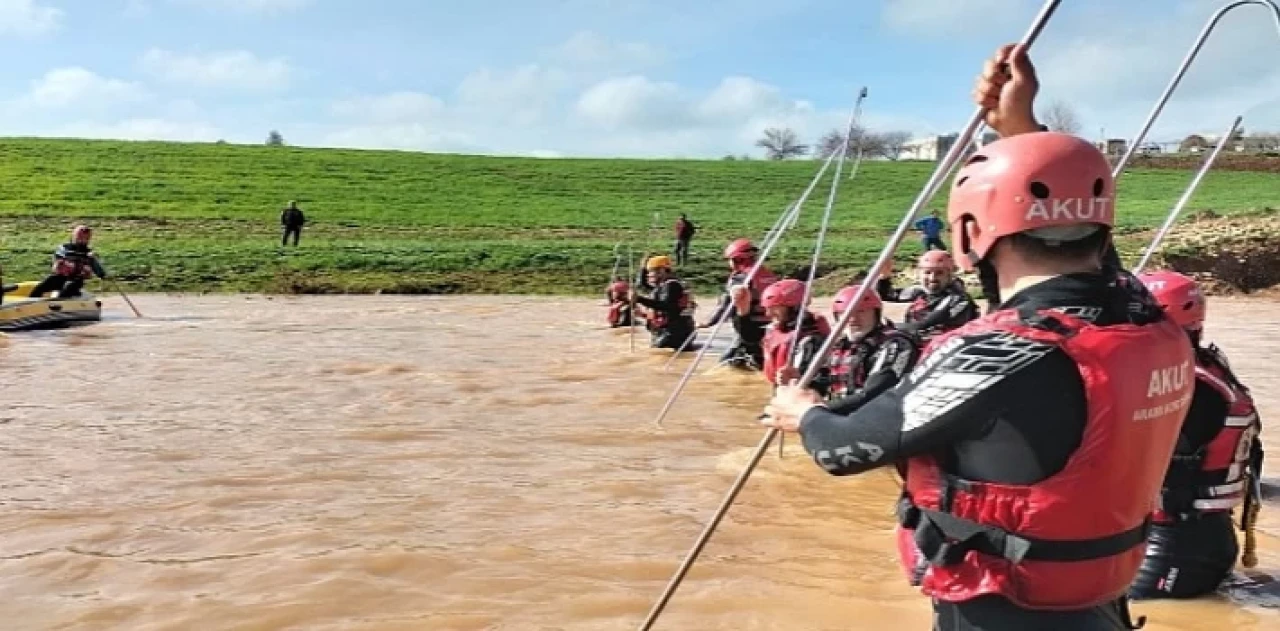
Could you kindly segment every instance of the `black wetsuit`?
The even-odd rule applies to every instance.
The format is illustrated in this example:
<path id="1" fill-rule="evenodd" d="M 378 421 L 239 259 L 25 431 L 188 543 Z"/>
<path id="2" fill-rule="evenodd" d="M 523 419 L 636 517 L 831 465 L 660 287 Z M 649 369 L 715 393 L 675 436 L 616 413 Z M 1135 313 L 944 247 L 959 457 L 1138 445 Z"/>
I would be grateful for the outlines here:
<path id="1" fill-rule="evenodd" d="M 1020 485 L 1036 483 L 1062 470 L 1082 440 L 1088 416 L 1084 383 L 1075 362 L 1055 345 L 1029 343 L 1012 357 L 1001 336 L 981 333 L 937 351 L 909 377 L 847 416 L 819 407 L 806 412 L 799 428 L 806 450 L 832 475 L 855 474 L 925 454 L 937 456 L 945 469 L 965 479 Z M 1056 309 L 1101 326 L 1133 322 L 1154 322 L 1163 316 L 1150 297 L 1121 287 L 1097 273 L 1065 275 L 1039 283 L 1009 298 L 1002 307 L 1032 314 L 1037 310 Z M 936 630 L 944 631 L 1067 631 L 1109 631 L 1125 628 L 1128 612 L 1123 600 L 1093 609 L 1070 612 L 1028 611 L 999 596 L 987 596 L 960 603 L 934 601 Z M 986 377 L 979 388 L 958 392 L 951 380 L 933 378 L 942 373 L 955 373 L 957 383 L 972 383 L 973 370 L 983 371 Z M 958 399 L 953 405 L 939 406 L 937 401 Z M 999 379 L 992 371 L 1005 370 Z"/>
<path id="2" fill-rule="evenodd" d="M 827 403 L 827 407 L 837 414 L 851 414 L 863 405 L 896 385 L 913 369 L 921 354 L 921 345 L 914 337 L 899 331 L 894 331 L 892 323 L 878 323 L 876 328 L 853 341 L 846 339 L 841 343 L 847 348 L 853 346 L 852 354 L 841 354 L 840 360 L 849 363 L 845 375 L 835 376 L 825 372 L 817 381 L 831 382 L 842 377 L 846 382 L 843 386 L 844 395 Z M 830 387 L 814 389 L 821 391 L 830 391 Z"/>
<path id="3" fill-rule="evenodd" d="M 752 290 L 751 315 L 740 319 L 728 293 L 722 294 L 713 312 L 706 322 L 714 324 L 727 315 L 738 333 L 737 340 L 721 355 L 720 362 L 736 367 L 755 370 L 759 370 L 763 365 L 763 352 L 760 342 L 770 322 L 760 303 L 760 292 Z M 735 272 L 730 277 L 727 284 L 730 288 L 744 284 L 748 272 Z M 747 335 L 741 334 L 745 330 Z"/>
<path id="4" fill-rule="evenodd" d="M 1239 550 L 1231 513 L 1225 511 L 1201 512 L 1190 509 L 1185 517 L 1176 518 L 1175 523 L 1153 523 L 1144 561 L 1129 593 L 1132 598 L 1191 598 L 1213 593 L 1232 572 Z M 1220 392 L 1200 378 L 1196 380 L 1193 398 L 1176 446 L 1174 460 L 1165 481 L 1166 488 L 1196 489 L 1200 466 L 1198 456 L 1203 455 L 1202 451 L 1223 430 L 1229 409 L 1228 402 Z M 1208 350 L 1197 347 L 1200 364 L 1215 361 Z M 1170 504 L 1178 503 L 1172 496 L 1165 494 Z"/>
<path id="5" fill-rule="evenodd" d="M 684 345 L 685 341 L 696 332 L 696 324 L 691 316 L 685 314 L 686 291 L 683 285 L 678 279 L 668 278 L 655 289 L 651 297 L 636 296 L 636 302 L 654 311 L 658 318 L 650 318 L 651 347 L 677 349 Z"/>
<path id="6" fill-rule="evenodd" d="M 926 340 L 939 334 L 957 328 L 978 317 L 979 311 L 976 304 L 969 296 L 962 282 L 955 279 L 940 291 L 931 293 L 923 287 L 918 285 L 902 289 L 892 289 L 891 284 L 886 292 L 884 285 L 876 285 L 881 299 L 888 302 L 911 303 L 899 328 L 903 331 L 917 335 Z"/>
<path id="7" fill-rule="evenodd" d="M 72 298 L 80 295 L 85 279 L 78 274 L 69 276 L 54 273 L 42 280 L 30 293 L 30 298 L 40 297 L 52 291 L 59 291 L 59 298 Z M 89 245 L 72 242 L 68 242 L 58 247 L 54 255 L 55 259 L 68 261 L 79 266 L 85 267 L 100 278 L 107 278 L 106 272 L 97 259 Z"/>

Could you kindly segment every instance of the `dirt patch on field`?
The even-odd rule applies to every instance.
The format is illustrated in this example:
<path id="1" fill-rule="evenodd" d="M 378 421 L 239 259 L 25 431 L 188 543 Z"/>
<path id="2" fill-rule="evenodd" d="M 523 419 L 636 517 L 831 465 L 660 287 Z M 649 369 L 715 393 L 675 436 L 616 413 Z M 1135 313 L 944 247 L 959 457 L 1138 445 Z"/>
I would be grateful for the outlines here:
<path id="1" fill-rule="evenodd" d="M 1211 212 L 1200 213 L 1181 222 L 1155 257 L 1156 263 L 1197 278 L 1207 292 L 1215 294 L 1232 294 L 1280 291 L 1280 211 L 1270 210 L 1262 213 L 1220 218 Z"/>

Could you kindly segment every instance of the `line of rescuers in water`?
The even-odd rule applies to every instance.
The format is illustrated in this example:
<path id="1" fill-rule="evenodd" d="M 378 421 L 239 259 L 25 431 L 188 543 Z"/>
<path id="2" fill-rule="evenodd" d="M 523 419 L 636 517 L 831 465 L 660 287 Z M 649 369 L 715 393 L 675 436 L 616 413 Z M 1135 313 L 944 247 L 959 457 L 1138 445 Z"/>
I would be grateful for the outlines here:
<path id="1" fill-rule="evenodd" d="M 1206 300 L 1193 278 L 1168 270 L 1136 276 L 1098 271 L 1061 274 L 1014 294 L 981 317 L 949 253 L 930 249 L 916 262 L 917 285 L 897 289 L 887 272 L 860 298 L 846 331 L 802 397 L 780 395 L 769 407 L 810 407 L 792 419 L 818 463 L 836 476 L 855 473 L 893 462 L 907 478 L 899 518 L 910 540 L 901 543 L 913 582 L 942 602 L 951 597 L 970 603 L 973 593 L 994 595 L 1016 608 L 1052 607 L 1057 615 L 1115 588 L 1097 584 L 1098 577 L 1117 576 L 1108 565 L 1140 563 L 1126 594 L 1130 598 L 1192 598 L 1213 593 L 1231 574 L 1240 555 L 1233 512 L 1240 510 L 1240 528 L 1250 532 L 1257 518 L 1262 454 L 1259 417 L 1249 390 L 1232 371 L 1223 350 L 1203 339 Z M 804 281 L 779 277 L 763 265 L 747 280 L 760 252 L 750 240 L 738 238 L 725 248 L 730 288 L 704 323 L 696 322 L 694 296 L 666 256 L 650 257 L 636 286 L 617 279 L 607 289 L 609 325 L 630 327 L 632 300 L 655 348 L 677 349 L 727 314 L 738 339 L 721 355 L 721 364 L 760 372 L 776 391 L 803 374 L 860 288 L 854 283 L 837 291 L 828 316 L 808 309 Z M 1084 498 L 1134 504 L 1132 524 L 1093 518 L 1110 510 L 1074 512 L 1047 499 L 1064 484 Z M 1149 361 L 1129 361 L 1120 348 L 1169 334 L 1175 324 L 1188 360 L 1151 353 Z M 1087 153 L 1085 145 L 1047 136 L 987 147 L 984 153 L 1007 160 L 1047 142 L 1064 152 Z M 1109 490 L 1117 476 L 1163 478 L 1155 511 L 1145 510 L 1140 487 Z M 1132 461 L 1133 455 L 1172 442 L 1172 457 L 1157 464 Z M 884 302 L 908 303 L 902 323 L 894 323 L 883 315 Z M 1104 602 L 1094 615 L 1128 620 L 1122 603 Z M 1055 225 L 1015 226 L 1009 235 L 1034 235 Z M 1148 422 L 1152 427 L 1134 432 L 1109 425 Z"/>
<path id="2" fill-rule="evenodd" d="M 1129 599 L 1192 598 L 1211 594 L 1233 573 L 1240 551 L 1235 528 L 1246 532 L 1243 565 L 1251 568 L 1257 558 L 1249 547 L 1260 501 L 1261 424 L 1249 390 L 1232 371 L 1223 351 L 1204 339 L 1206 300 L 1193 278 L 1167 270 L 1133 276 L 1119 267 L 1110 240 L 1113 214 L 1036 213 L 1031 210 L 1058 199 L 1115 200 L 1107 159 L 1089 143 L 1070 135 L 1035 131 L 1006 135 L 969 158 L 954 180 L 948 211 L 954 248 L 965 271 L 977 272 L 991 290 L 987 314 L 980 315 L 947 251 L 927 250 L 916 264 L 919 285 L 897 290 L 887 272 L 852 306 L 858 284 L 838 291 L 828 316 L 809 310 L 804 282 L 757 267 L 758 248 L 746 239 L 735 240 L 723 251 L 730 268 L 727 292 L 706 322 L 696 323 L 694 298 L 665 255 L 647 260 L 638 292 L 621 279 L 608 286 L 610 325 L 629 326 L 632 303 L 651 334 L 652 347 L 677 349 L 728 312 L 738 339 L 722 358 L 723 363 L 761 372 L 774 391 L 761 423 L 800 435 L 806 451 L 831 475 L 853 475 L 892 464 L 904 480 L 898 507 L 900 561 L 909 581 L 931 597 L 939 629 L 1136 629 L 1129 612 Z M 808 387 L 795 386 L 846 309 L 854 309 L 849 327 Z M 882 312 L 884 301 L 908 303 L 903 323 L 893 324 Z"/>

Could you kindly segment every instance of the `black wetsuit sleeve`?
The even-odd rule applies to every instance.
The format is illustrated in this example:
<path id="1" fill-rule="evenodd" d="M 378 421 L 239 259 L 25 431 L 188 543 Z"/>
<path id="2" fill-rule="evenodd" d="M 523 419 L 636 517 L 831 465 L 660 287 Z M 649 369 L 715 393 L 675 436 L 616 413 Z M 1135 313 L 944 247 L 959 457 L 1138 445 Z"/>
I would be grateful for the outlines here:
<path id="1" fill-rule="evenodd" d="M 684 288 L 677 282 L 667 282 L 662 289 L 661 298 L 657 299 L 649 297 L 637 296 L 637 302 L 649 308 L 662 312 L 669 318 L 679 317 L 681 310 L 680 302 L 684 295 Z"/>
<path id="2" fill-rule="evenodd" d="M 873 359 L 869 375 L 863 387 L 854 393 L 829 403 L 828 406 L 833 413 L 844 415 L 850 415 L 867 402 L 879 396 L 902 381 L 914 367 L 921 352 L 918 346 L 906 339 L 899 337 L 887 339 L 877 351 Z"/>
<path id="3" fill-rule="evenodd" d="M 1004 333 L 993 332 L 949 340 L 922 360 L 922 364 L 894 388 L 869 401 L 851 415 L 840 415 L 820 405 L 803 415 L 799 429 L 805 448 L 819 465 L 833 475 L 857 474 L 921 454 L 934 453 L 988 433 L 1008 409 L 1024 409 L 1029 397 L 1045 398 L 1046 389 L 1081 380 L 1076 365 L 1054 346 L 1035 342 Z M 1071 396 L 1083 397 L 1083 388 Z M 1045 361 L 1056 356 L 1057 361 Z"/>
<path id="4" fill-rule="evenodd" d="M 902 330 L 913 333 L 920 333 L 936 328 L 954 329 L 978 316 L 976 306 L 967 295 L 953 294 L 943 299 L 924 319 L 914 322 L 906 323 L 901 326 Z"/>
<path id="5" fill-rule="evenodd" d="M 914 287 L 903 288 L 901 289 L 893 287 L 891 280 L 890 282 L 877 283 L 876 288 L 878 294 L 881 300 L 888 302 L 909 302 L 915 299 Z"/>
<path id="6" fill-rule="evenodd" d="M 726 315 L 730 309 L 733 309 L 732 300 L 728 293 L 721 295 L 713 312 L 705 322 L 713 325 Z"/>
<path id="7" fill-rule="evenodd" d="M 799 342 L 794 351 L 791 363 L 798 373 L 804 374 L 812 363 L 825 340 L 824 336 L 815 333 L 804 336 Z M 823 367 L 809 384 L 812 389 L 818 392 L 825 398 L 828 394 L 830 386 L 829 372 Z"/>
<path id="8" fill-rule="evenodd" d="M 1228 402 L 1216 389 L 1201 380 L 1197 379 L 1192 400 L 1181 430 L 1177 449 L 1181 453 L 1193 453 L 1210 442 L 1223 429 L 1228 411 Z"/>
<path id="9" fill-rule="evenodd" d="M 759 344 L 763 339 L 766 333 L 767 327 L 760 326 L 753 318 L 751 314 L 745 315 L 738 315 L 735 308 L 732 318 L 732 323 L 735 331 L 742 341 L 748 344 Z"/>

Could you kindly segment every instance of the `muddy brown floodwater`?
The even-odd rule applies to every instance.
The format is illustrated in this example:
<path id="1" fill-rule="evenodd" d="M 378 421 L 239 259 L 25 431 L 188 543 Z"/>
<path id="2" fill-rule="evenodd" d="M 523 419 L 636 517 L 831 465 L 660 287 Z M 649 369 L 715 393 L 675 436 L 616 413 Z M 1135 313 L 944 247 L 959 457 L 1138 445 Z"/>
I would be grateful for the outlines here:
<path id="1" fill-rule="evenodd" d="M 761 436 L 754 419 L 767 392 L 759 377 L 720 370 L 696 378 L 660 432 L 650 422 L 686 364 L 662 372 L 665 355 L 649 352 L 641 334 L 631 354 L 625 332 L 604 329 L 602 307 L 594 301 L 503 297 L 137 297 L 142 321 L 108 298 L 108 320 L 84 329 L 16 335 L 0 340 L 5 404 L 0 412 L 0 629 L 448 629 L 635 629 Z M 928 603 L 905 583 L 891 550 L 893 480 L 881 471 L 853 478 L 829 478 L 790 440 L 786 458 L 766 457 L 656 627 L 662 629 L 928 629 Z M 1280 423 L 1280 322 L 1276 302 L 1214 299 L 1208 328 L 1260 400 L 1264 422 Z M 1180 603 L 1138 604 L 1151 630 L 1280 629 L 1273 587 L 1265 584 L 1255 593 Z M 1271 500 L 1261 515 L 1259 580 L 1280 569 L 1280 499 Z M 1267 427 L 1269 453 L 1280 454 L 1276 428 Z"/>

